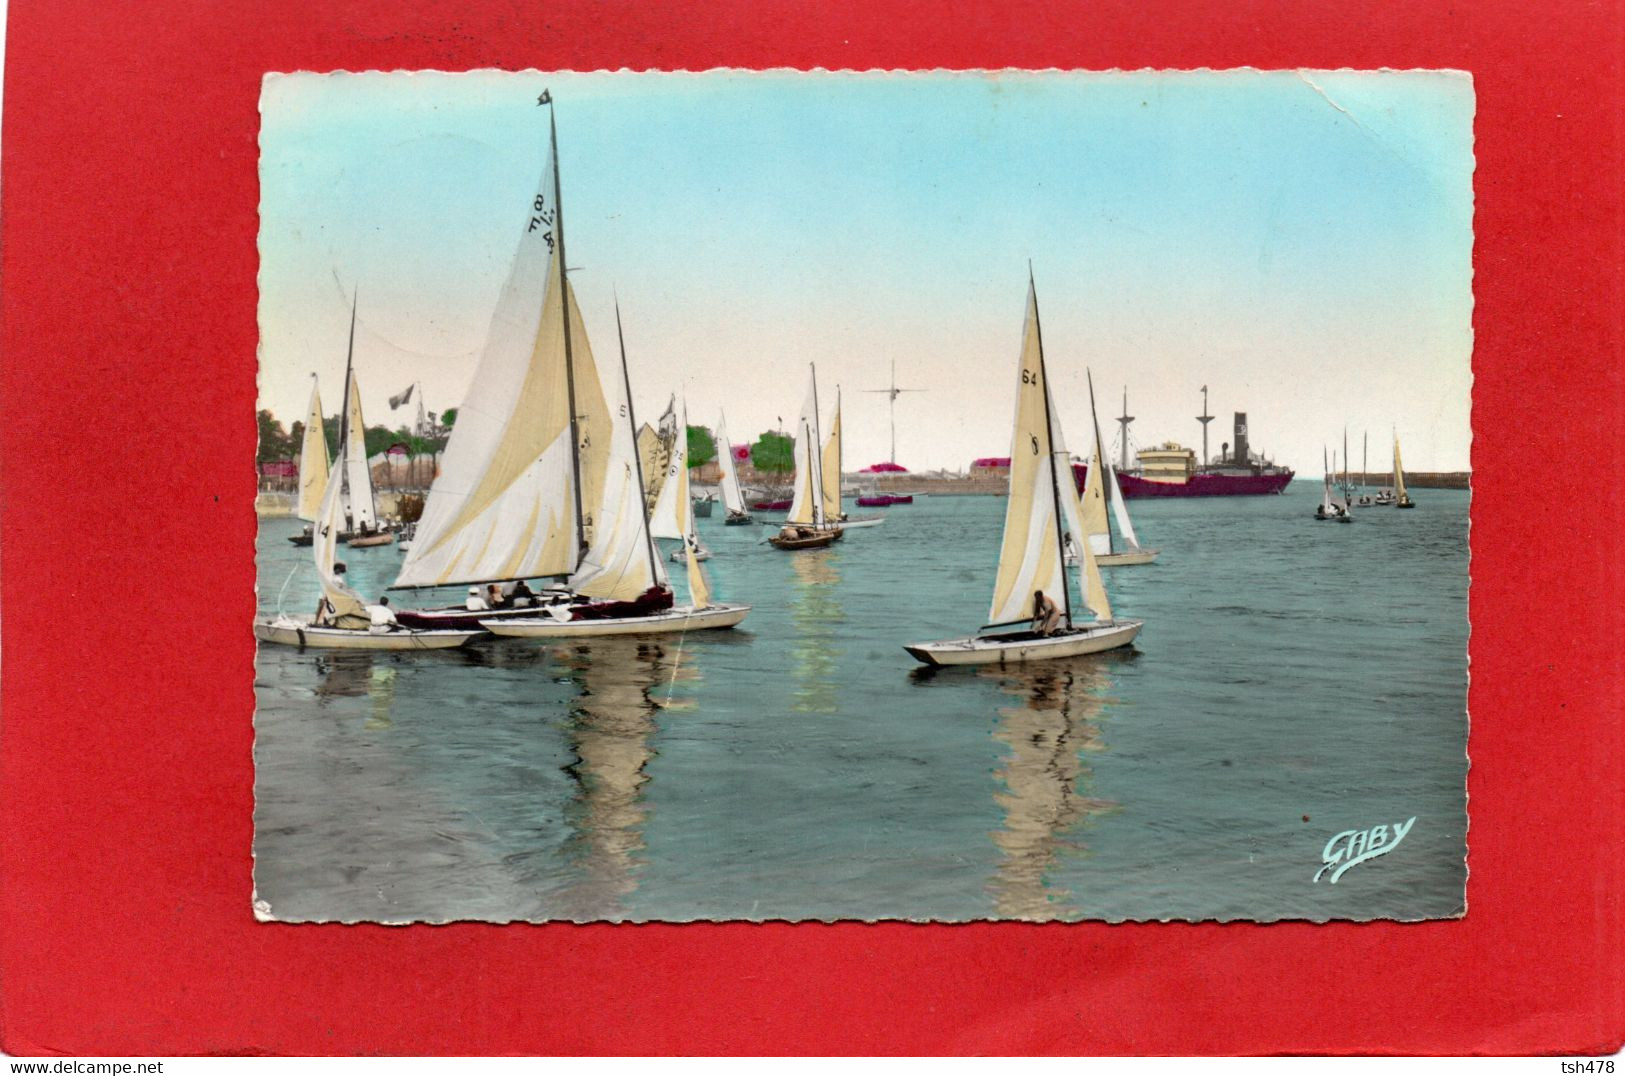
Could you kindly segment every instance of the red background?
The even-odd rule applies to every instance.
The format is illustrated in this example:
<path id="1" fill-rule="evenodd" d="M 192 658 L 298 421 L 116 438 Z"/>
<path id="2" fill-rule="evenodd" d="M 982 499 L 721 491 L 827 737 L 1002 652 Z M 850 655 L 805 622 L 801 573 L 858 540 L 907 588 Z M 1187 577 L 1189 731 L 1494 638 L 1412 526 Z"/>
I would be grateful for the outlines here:
<path id="1" fill-rule="evenodd" d="M 0 1022 L 7 1051 L 139 1054 L 203 1052 L 1026 1051 L 1172 1052 L 1605 1050 L 1622 1038 L 1620 673 L 1621 7 L 1616 4 L 1211 2 L 997 3 L 952 13 L 940 2 L 780 2 L 446 3 L 72 4 L 11 0 L 3 153 L 4 364 L 0 374 L 4 642 L 0 740 Z M 1416 925 L 757 925 L 354 928 L 257 925 L 250 914 L 253 543 L 258 88 L 263 71 L 292 69 L 704 67 L 717 65 L 813 67 L 1455 67 L 1473 72 L 1478 92 L 1469 914 L 1464 920 Z"/>

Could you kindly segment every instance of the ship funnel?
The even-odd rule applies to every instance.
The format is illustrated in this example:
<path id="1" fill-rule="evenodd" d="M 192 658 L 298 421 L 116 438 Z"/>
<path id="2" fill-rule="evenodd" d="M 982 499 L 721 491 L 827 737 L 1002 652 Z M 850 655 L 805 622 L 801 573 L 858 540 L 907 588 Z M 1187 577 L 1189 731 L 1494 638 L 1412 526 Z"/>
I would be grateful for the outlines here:
<path id="1" fill-rule="evenodd" d="M 1247 417 L 1245 412 L 1235 412 L 1234 417 L 1234 430 L 1235 446 L 1233 458 L 1236 464 L 1244 466 L 1250 462 L 1250 456 L 1247 435 Z"/>

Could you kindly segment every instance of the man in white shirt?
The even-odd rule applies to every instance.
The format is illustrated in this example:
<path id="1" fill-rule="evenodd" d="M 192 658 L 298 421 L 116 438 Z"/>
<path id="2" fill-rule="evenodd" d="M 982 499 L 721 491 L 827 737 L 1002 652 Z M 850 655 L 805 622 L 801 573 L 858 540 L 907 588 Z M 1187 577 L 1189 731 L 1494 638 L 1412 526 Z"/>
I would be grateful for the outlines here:
<path id="1" fill-rule="evenodd" d="M 370 621 L 369 632 L 378 633 L 392 631 L 397 625 L 397 619 L 395 614 L 389 606 L 388 596 L 382 596 L 377 604 L 366 606 Z"/>
<path id="2" fill-rule="evenodd" d="M 489 611 L 489 606 L 481 595 L 480 588 L 476 586 L 470 586 L 468 593 L 468 597 L 465 603 L 465 609 L 472 611 Z"/>

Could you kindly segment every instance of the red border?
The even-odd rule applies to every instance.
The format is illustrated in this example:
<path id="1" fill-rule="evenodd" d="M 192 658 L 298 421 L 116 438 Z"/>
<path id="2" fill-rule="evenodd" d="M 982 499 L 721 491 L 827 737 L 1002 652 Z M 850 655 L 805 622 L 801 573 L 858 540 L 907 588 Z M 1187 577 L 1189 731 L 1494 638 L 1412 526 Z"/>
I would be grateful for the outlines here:
<path id="1" fill-rule="evenodd" d="M 137 1054 L 204 1052 L 1599 1051 L 1621 1043 L 1620 678 L 1621 9 L 1617 4 L 1208 2 L 994 3 L 952 14 L 941 3 L 679 2 L 421 4 L 399 2 L 118 5 L 12 0 L 5 96 L 3 218 L 3 731 L 0 735 L 0 1024 L 8 1051 Z M 1463 921 L 1410 926 L 816 926 L 321 928 L 257 925 L 249 915 L 253 500 L 257 97 L 261 72 L 281 69 L 718 66 L 1453 67 L 1473 71 L 1478 93 L 1470 915 Z M 128 614 L 151 610 L 179 619 L 191 640 L 179 647 Z"/>

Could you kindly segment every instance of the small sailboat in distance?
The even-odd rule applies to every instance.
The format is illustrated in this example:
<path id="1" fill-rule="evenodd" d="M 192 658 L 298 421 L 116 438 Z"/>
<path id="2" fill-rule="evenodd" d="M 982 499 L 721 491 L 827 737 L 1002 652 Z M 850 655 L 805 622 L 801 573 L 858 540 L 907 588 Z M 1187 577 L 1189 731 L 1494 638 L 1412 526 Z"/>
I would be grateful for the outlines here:
<path id="1" fill-rule="evenodd" d="M 1332 520 L 1345 523 L 1352 522 L 1352 515 L 1347 505 L 1334 490 L 1335 458 L 1329 462 L 1323 446 L 1323 498 L 1315 513 L 1315 520 Z"/>
<path id="2" fill-rule="evenodd" d="M 1393 461 L 1394 473 L 1395 504 L 1396 508 L 1407 509 L 1414 508 L 1414 503 L 1409 497 L 1405 486 L 1399 441 L 1396 433 L 1394 439 Z"/>
<path id="3" fill-rule="evenodd" d="M 1088 373 L 1093 435 L 1084 488 L 1079 495 L 1069 466 L 1066 470 L 1067 481 L 1063 483 L 1072 496 L 1079 497 L 1082 526 L 1098 565 L 1102 567 L 1148 564 L 1156 558 L 1157 550 L 1140 547 L 1125 504 L 1115 470 L 1104 450 L 1092 383 L 1092 373 Z M 1106 506 L 1108 499 L 1121 539 L 1119 543 L 1113 540 Z M 1077 564 L 1079 555 L 1074 543 L 1069 543 L 1068 563 Z"/>
<path id="4" fill-rule="evenodd" d="M 670 555 L 671 561 L 682 562 L 690 551 L 701 561 L 709 559 L 712 553 L 700 544 L 696 530 L 694 504 L 691 493 L 687 436 L 681 436 L 673 446 L 662 486 L 650 519 L 650 532 L 653 538 L 678 540 L 684 545 Z M 686 404 L 685 400 L 681 406 L 680 431 L 687 428 Z"/>
<path id="5" fill-rule="evenodd" d="M 789 551 L 828 547 L 843 536 L 843 529 L 825 514 L 822 473 L 822 440 L 819 432 L 816 370 L 810 365 L 809 389 L 798 422 L 795 443 L 794 494 L 784 526 L 767 541 L 776 548 Z"/>
<path id="6" fill-rule="evenodd" d="M 726 513 L 725 526 L 752 525 L 754 521 L 747 508 L 739 481 L 731 443 L 727 435 L 725 425 L 725 414 L 720 412 L 715 435 L 719 468 L 721 476 L 721 494 Z"/>
<path id="7" fill-rule="evenodd" d="M 1080 541 L 1082 593 L 1094 619 L 1087 623 L 1075 623 L 1065 562 L 1064 535 L 1083 533 L 1075 496 L 1062 497 L 1062 470 L 1070 486 L 1070 460 L 1055 416 L 1044 359 L 1036 291 L 1030 274 L 1023 342 L 1018 361 L 1018 380 L 1006 513 L 989 622 L 972 637 L 904 645 L 909 655 L 932 666 L 1025 662 L 1090 654 L 1129 645 L 1141 630 L 1144 621 L 1115 618 L 1089 543 Z"/>
<path id="8" fill-rule="evenodd" d="M 298 546 L 312 545 L 314 534 L 314 525 L 319 516 L 329 477 L 330 465 L 325 436 L 317 377 L 313 372 L 311 394 L 302 436 L 299 466 L 296 515 L 309 524 L 300 535 L 289 536 L 289 541 Z"/>
<path id="9" fill-rule="evenodd" d="M 823 443 L 820 465 L 820 484 L 825 518 L 837 523 L 844 529 L 863 528 L 877 526 L 884 522 L 884 515 L 849 517 L 844 510 L 841 487 L 843 470 L 842 418 L 840 388 L 837 384 L 836 404 L 829 431 Z"/>

